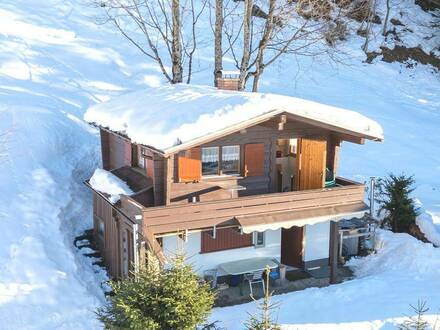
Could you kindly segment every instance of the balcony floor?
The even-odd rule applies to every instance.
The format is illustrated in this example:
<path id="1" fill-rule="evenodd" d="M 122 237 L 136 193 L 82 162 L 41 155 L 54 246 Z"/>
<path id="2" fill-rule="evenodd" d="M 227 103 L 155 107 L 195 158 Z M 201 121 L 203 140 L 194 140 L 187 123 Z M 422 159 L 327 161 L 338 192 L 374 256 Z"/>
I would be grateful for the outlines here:
<path id="1" fill-rule="evenodd" d="M 300 269 L 286 271 L 286 279 L 283 283 L 280 280 L 272 281 L 269 288 L 273 295 L 283 294 L 285 293 L 302 290 L 313 287 L 324 287 L 329 285 L 329 277 L 318 276 L 314 277 L 305 271 Z M 217 292 L 217 296 L 215 304 L 216 307 L 222 307 L 246 303 L 252 301 L 250 294 L 248 281 L 241 284 L 242 286 L 243 294 L 240 293 L 240 286 L 231 287 L 221 290 L 220 288 Z M 340 282 L 346 281 L 352 279 L 353 275 L 351 271 L 348 267 L 343 266 L 338 268 L 338 278 Z M 264 294 L 261 284 L 254 284 L 253 287 L 254 298 L 257 299 L 262 298 Z"/>

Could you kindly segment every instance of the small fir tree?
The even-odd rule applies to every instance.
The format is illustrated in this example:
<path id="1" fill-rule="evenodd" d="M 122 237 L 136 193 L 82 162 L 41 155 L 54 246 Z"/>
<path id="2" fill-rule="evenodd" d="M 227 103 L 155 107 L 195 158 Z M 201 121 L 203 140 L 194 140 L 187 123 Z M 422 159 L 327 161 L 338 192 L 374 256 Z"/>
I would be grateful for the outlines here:
<path id="1" fill-rule="evenodd" d="M 112 283 L 113 294 L 110 298 L 109 304 L 97 310 L 98 317 L 104 324 L 107 329 L 147 329 L 152 330 L 173 329 L 192 330 L 205 322 L 212 308 L 214 301 L 214 294 L 207 283 L 202 282 L 198 276 L 193 272 L 192 267 L 184 263 L 184 257 L 176 257 L 170 269 L 156 268 L 140 270 L 135 276 Z"/>
<path id="2" fill-rule="evenodd" d="M 424 316 L 429 309 L 429 308 L 426 307 L 426 301 L 418 301 L 418 302 L 417 306 L 410 305 L 413 310 L 415 311 L 416 315 L 410 317 L 401 324 L 399 326 L 399 330 L 425 330 L 429 328 L 429 324 L 425 319 L 424 321 Z"/>
<path id="3" fill-rule="evenodd" d="M 251 330 L 279 330 L 281 329 L 272 316 L 273 310 L 278 309 L 278 304 L 271 303 L 271 299 L 272 295 L 269 289 L 269 277 L 270 269 L 267 267 L 265 271 L 266 277 L 265 289 L 263 301 L 258 305 L 258 312 L 254 314 L 250 314 L 249 318 L 245 324 L 246 329 Z"/>
<path id="4" fill-rule="evenodd" d="M 378 180 L 378 197 L 376 200 L 380 203 L 379 215 L 384 212 L 384 218 L 382 223 L 382 227 L 389 227 L 394 232 L 410 232 L 410 227 L 415 224 L 415 222 L 418 212 L 413 199 L 409 196 L 414 190 L 413 185 L 415 182 L 414 178 L 411 176 L 400 175 L 398 176 L 390 174 L 388 178 Z"/>

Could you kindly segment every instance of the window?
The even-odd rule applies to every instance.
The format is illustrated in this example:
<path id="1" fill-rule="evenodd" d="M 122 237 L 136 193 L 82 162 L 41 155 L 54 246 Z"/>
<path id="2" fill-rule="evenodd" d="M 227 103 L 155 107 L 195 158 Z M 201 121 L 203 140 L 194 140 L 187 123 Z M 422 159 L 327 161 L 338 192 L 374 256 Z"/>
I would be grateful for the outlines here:
<path id="1" fill-rule="evenodd" d="M 261 247 L 265 246 L 265 233 L 263 232 L 254 232 L 254 245 L 257 247 Z"/>
<path id="2" fill-rule="evenodd" d="M 240 170 L 240 146 L 223 146 L 222 149 L 222 162 L 221 167 L 222 173 L 227 174 L 239 174 Z"/>
<path id="3" fill-rule="evenodd" d="M 139 146 L 138 153 L 138 166 L 141 168 L 145 168 L 146 162 L 145 156 L 145 152 L 142 147 Z"/>
<path id="4" fill-rule="evenodd" d="M 98 235 L 102 238 L 104 237 L 105 229 L 105 225 L 103 221 L 99 219 L 98 222 Z"/>
<path id="5" fill-rule="evenodd" d="M 217 147 L 209 147 L 205 148 L 202 148 L 202 153 L 201 157 L 202 161 L 202 175 L 218 175 L 219 173 L 219 148 Z"/>
<path id="6" fill-rule="evenodd" d="M 239 144 L 234 146 L 211 147 L 201 148 L 202 172 L 203 176 L 209 175 L 232 174 L 240 174 L 240 148 Z"/>

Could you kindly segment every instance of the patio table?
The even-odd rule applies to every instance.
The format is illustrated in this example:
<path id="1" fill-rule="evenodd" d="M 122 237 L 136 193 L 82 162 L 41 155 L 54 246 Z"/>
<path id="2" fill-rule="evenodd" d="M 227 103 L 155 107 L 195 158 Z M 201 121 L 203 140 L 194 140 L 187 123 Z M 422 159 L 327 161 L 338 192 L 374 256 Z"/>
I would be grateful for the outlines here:
<path id="1" fill-rule="evenodd" d="M 239 275 L 258 271 L 263 270 L 267 267 L 271 269 L 276 268 L 280 265 L 273 259 L 268 257 L 256 257 L 254 258 L 243 259 L 235 261 L 223 263 L 217 266 L 220 268 L 226 273 L 230 275 Z"/>

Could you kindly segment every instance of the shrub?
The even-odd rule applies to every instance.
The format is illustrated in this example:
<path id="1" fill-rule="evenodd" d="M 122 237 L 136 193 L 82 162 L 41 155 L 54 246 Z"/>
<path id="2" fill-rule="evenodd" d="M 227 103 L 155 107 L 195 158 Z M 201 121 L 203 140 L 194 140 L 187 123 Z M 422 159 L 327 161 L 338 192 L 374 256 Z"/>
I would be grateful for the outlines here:
<path id="1" fill-rule="evenodd" d="M 383 212 L 385 213 L 383 218 L 382 227 L 387 227 L 396 232 L 410 232 L 410 227 L 414 225 L 418 212 L 413 199 L 409 196 L 413 191 L 414 177 L 402 175 L 397 176 L 390 174 L 388 178 L 378 180 L 378 197 L 376 200 L 380 203 L 379 216 Z"/>
<path id="2" fill-rule="evenodd" d="M 109 304 L 97 310 L 98 317 L 108 329 L 147 329 L 151 330 L 174 329 L 193 329 L 205 322 L 212 308 L 214 301 L 214 294 L 206 283 L 202 282 L 189 265 L 184 264 L 183 258 L 179 257 L 173 261 L 173 266 L 169 269 L 143 269 L 135 276 L 112 283 L 113 294 L 110 298 Z"/>

